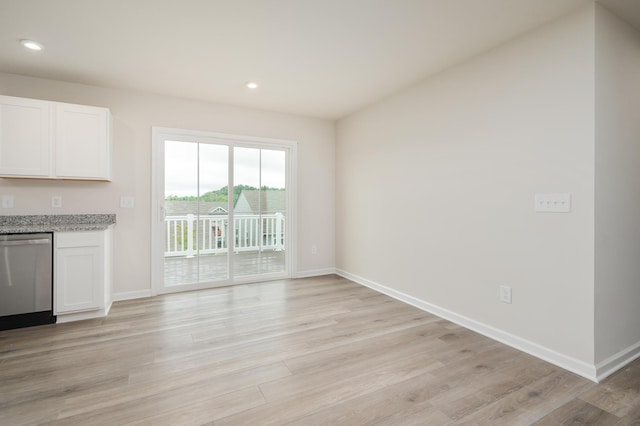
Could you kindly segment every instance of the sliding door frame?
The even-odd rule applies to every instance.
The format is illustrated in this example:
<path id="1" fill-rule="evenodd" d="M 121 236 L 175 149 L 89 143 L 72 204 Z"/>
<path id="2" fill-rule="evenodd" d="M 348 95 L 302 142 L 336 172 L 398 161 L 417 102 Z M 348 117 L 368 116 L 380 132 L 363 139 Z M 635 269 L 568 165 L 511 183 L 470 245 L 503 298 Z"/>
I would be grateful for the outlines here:
<path id="1" fill-rule="evenodd" d="M 249 136 L 161 127 L 152 127 L 151 226 L 151 295 L 204 288 L 208 288 L 292 277 L 297 268 L 297 142 L 293 141 Z M 165 214 L 164 201 L 165 195 L 164 144 L 166 140 L 225 145 L 229 146 L 229 164 L 233 165 L 233 151 L 235 147 L 284 150 L 286 154 L 286 201 L 288 216 L 285 225 L 285 259 L 286 269 L 283 273 L 252 275 L 234 277 L 233 273 L 232 244 L 229 251 L 229 275 L 231 279 L 208 283 L 178 286 L 174 289 L 167 289 L 164 284 L 164 222 Z M 228 185 L 230 190 L 234 184 L 233 167 L 229 167 Z M 233 209 L 229 209 L 229 219 L 233 219 Z M 228 200 L 232 208 L 233 196 Z"/>

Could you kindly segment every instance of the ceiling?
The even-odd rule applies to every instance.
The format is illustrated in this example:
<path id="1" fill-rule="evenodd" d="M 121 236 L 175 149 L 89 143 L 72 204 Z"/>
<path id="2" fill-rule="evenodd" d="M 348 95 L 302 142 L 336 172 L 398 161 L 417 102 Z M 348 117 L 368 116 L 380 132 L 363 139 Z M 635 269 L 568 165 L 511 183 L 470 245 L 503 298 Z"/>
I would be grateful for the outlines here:
<path id="1" fill-rule="evenodd" d="M 0 71 L 30 76 L 108 87 L 149 92 L 205 101 L 329 119 L 338 119 L 455 64 L 588 4 L 594 0 L 91 0 L 0 0 Z M 40 52 L 26 51 L 18 42 L 26 38 L 38 41 L 46 47 Z M 637 0 L 604 0 L 612 10 L 640 4 Z M 261 86 L 251 91 L 243 83 L 255 79 Z"/>
<path id="2" fill-rule="evenodd" d="M 640 30 L 640 1 L 636 0 L 597 0 L 597 3 L 601 4 L 639 30 Z"/>

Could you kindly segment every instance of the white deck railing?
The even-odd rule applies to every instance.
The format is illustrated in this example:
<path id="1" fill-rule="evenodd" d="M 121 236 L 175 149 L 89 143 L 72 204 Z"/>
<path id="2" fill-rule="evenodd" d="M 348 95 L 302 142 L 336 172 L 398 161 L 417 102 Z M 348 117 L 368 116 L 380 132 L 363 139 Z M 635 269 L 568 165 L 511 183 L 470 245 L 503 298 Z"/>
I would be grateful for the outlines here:
<path id="1" fill-rule="evenodd" d="M 228 215 L 200 216 L 192 214 L 181 216 L 166 216 L 165 221 L 165 257 L 180 256 L 193 256 L 198 254 L 228 253 L 228 235 L 230 231 Z M 265 215 L 234 215 L 235 235 L 234 244 L 234 252 L 272 250 L 280 251 L 285 249 L 285 216 L 280 213 Z"/>

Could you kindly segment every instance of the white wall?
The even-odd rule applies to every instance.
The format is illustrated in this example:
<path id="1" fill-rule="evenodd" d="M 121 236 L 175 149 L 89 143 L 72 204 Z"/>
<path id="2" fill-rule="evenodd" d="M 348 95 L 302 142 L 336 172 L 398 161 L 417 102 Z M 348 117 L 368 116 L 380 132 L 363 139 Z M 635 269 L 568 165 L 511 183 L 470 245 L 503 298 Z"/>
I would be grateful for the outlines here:
<path id="1" fill-rule="evenodd" d="M 477 324 L 509 340 L 509 336 L 560 363 L 580 365 L 577 370 L 593 365 L 594 195 L 594 13 L 592 6 L 490 51 L 337 122 L 337 214 L 337 266 L 340 273 L 400 293 Z M 534 193 L 570 192 L 574 207 L 570 214 L 535 213 L 533 207 Z M 513 304 L 498 302 L 498 285 L 513 287 Z"/>
<path id="2" fill-rule="evenodd" d="M 155 126 L 236 134 L 298 141 L 298 264 L 296 272 L 303 275 L 334 268 L 334 182 L 335 131 L 333 122 L 283 114 L 191 101 L 136 92 L 95 87 L 0 73 L 0 94 L 107 107 L 111 110 L 113 121 L 113 183 L 0 179 L 0 194 L 14 194 L 16 207 L 12 210 L 2 210 L 0 214 L 109 213 L 117 213 L 117 224 L 115 228 L 114 290 L 116 294 L 140 294 L 151 289 L 150 275 L 151 127 Z M 135 209 L 119 209 L 119 200 L 121 195 L 135 196 Z M 52 195 L 62 195 L 64 208 L 55 210 L 50 207 Z M 309 251 L 312 244 L 318 245 L 318 254 L 312 256 Z"/>
<path id="3" fill-rule="evenodd" d="M 595 233 L 596 243 L 595 288 L 595 362 L 601 362 L 622 351 L 640 347 L 640 120 L 638 115 L 640 110 L 640 33 L 603 8 L 598 6 L 596 17 L 596 167 L 595 203 L 596 207 Z"/>

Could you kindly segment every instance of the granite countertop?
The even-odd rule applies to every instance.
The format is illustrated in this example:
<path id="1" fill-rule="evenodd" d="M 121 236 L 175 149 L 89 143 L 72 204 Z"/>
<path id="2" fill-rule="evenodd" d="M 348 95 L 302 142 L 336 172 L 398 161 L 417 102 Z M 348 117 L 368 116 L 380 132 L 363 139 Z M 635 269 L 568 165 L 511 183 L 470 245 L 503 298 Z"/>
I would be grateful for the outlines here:
<path id="1" fill-rule="evenodd" d="M 57 232 L 97 230 L 103 230 L 116 223 L 116 214 L 64 214 L 62 215 L 22 215 L 0 216 L 0 234 L 11 233 Z"/>

